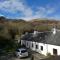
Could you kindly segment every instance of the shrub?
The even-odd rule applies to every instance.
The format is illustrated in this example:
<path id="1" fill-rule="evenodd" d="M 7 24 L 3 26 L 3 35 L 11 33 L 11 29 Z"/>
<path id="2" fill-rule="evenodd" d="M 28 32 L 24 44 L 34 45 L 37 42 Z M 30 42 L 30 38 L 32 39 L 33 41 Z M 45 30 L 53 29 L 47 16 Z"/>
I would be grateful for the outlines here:
<path id="1" fill-rule="evenodd" d="M 51 54 L 52 53 L 47 53 L 47 57 L 48 55 L 50 58 Z"/>

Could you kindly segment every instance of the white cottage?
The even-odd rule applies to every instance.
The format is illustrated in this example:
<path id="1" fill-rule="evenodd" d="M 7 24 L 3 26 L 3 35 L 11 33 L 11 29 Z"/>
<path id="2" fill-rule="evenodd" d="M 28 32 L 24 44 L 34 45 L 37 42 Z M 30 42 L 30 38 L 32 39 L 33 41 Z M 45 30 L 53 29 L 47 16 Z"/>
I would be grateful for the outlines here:
<path id="1" fill-rule="evenodd" d="M 47 55 L 47 53 L 50 53 L 52 55 L 60 55 L 60 30 L 58 30 L 54 28 L 53 27 L 52 31 L 44 32 L 40 32 L 34 31 L 34 33 L 29 33 L 24 35 L 21 39 L 21 45 L 23 45 L 23 44 L 28 48 L 32 49 L 32 50 L 42 54 Z"/>

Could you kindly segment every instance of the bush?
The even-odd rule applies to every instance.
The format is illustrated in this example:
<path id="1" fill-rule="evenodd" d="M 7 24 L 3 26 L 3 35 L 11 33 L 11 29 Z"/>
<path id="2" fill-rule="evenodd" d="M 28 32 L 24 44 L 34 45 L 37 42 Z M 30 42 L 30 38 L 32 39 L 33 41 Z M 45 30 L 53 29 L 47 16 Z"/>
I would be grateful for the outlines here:
<path id="1" fill-rule="evenodd" d="M 5 37 L 1 37 L 0 35 L 0 48 L 7 52 L 12 51 L 16 48 L 16 44 L 14 40 L 6 39 Z"/>
<path id="2" fill-rule="evenodd" d="M 50 58 L 51 54 L 52 53 L 47 53 L 47 57 L 48 55 Z"/>

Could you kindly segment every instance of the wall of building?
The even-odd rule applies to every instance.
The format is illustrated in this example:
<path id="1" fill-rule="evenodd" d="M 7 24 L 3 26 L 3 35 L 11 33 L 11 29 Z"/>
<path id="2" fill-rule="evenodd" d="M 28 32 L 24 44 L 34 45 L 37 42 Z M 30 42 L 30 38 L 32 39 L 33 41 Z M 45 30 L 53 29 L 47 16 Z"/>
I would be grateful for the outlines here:
<path id="1" fill-rule="evenodd" d="M 25 40 L 21 40 L 21 45 L 25 45 L 26 43 L 26 41 Z"/>
<path id="2" fill-rule="evenodd" d="M 48 44 L 48 52 L 52 54 L 50 55 L 53 55 L 53 49 L 57 49 L 57 55 L 60 55 L 60 46 L 52 45 Z"/>
<path id="3" fill-rule="evenodd" d="M 25 41 L 27 40 L 23 41 L 25 40 L 21 40 L 21 44 L 27 45 L 26 46 L 26 47 L 32 49 L 32 50 L 42 54 L 46 55 L 47 51 L 46 44 L 36 42 L 30 41 Z M 41 50 L 41 46 L 43 46 L 43 51 Z M 36 45 L 38 45 L 38 48 L 36 50 Z M 33 48 L 32 46 L 33 43 Z"/>
<path id="4" fill-rule="evenodd" d="M 53 45 L 41 43 L 30 41 L 25 41 L 27 40 L 23 41 L 25 40 L 20 41 L 23 42 L 21 43 L 27 46 L 25 47 L 32 49 L 32 50 L 45 55 L 48 53 L 51 53 L 49 54 L 53 55 L 53 49 L 57 49 L 57 55 L 60 55 L 60 46 Z M 38 48 L 36 50 L 36 45 L 38 45 Z M 43 48 L 43 50 L 41 50 L 41 45 Z M 32 46 L 33 43 L 33 48 Z"/>
<path id="5" fill-rule="evenodd" d="M 42 43 L 34 42 L 31 42 L 30 47 L 31 49 L 39 53 L 46 55 L 47 53 L 47 45 Z M 38 49 L 36 49 L 36 45 L 38 45 Z M 41 45 L 43 48 L 43 50 L 41 50 Z M 33 47 L 32 48 L 32 43 L 33 43 Z"/>
<path id="6" fill-rule="evenodd" d="M 41 53 L 45 55 L 47 54 L 47 44 L 41 43 L 39 43 L 39 51 L 40 49 L 39 53 Z M 43 46 L 43 50 L 41 50 L 41 46 Z"/>

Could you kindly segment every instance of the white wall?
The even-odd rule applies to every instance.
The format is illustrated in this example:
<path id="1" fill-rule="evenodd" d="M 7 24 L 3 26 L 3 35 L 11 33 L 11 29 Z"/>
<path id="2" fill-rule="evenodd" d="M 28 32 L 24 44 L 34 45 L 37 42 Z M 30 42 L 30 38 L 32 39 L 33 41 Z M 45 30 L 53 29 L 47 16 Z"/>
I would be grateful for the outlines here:
<path id="1" fill-rule="evenodd" d="M 47 44 L 41 43 L 39 43 L 39 51 L 40 49 L 39 53 L 41 53 L 45 55 L 47 54 Z M 41 50 L 41 46 L 43 46 L 43 50 Z"/>
<path id="2" fill-rule="evenodd" d="M 26 41 L 26 47 L 29 48 L 30 48 L 31 41 L 30 43 L 30 41 Z"/>
<path id="3" fill-rule="evenodd" d="M 38 52 L 39 52 L 39 43 L 37 42 L 31 42 L 31 47 L 30 48 L 35 51 Z M 38 45 L 38 49 L 36 49 L 36 45 Z M 32 46 L 33 43 L 33 48 Z"/>
<path id="4" fill-rule="evenodd" d="M 25 45 L 26 45 L 26 47 L 31 49 L 35 51 L 43 54 L 46 55 L 47 51 L 46 46 L 46 44 L 36 42 L 28 41 L 24 40 L 26 41 L 22 40 L 21 43 Z M 41 46 L 43 46 L 43 51 L 41 51 Z M 38 49 L 36 49 L 36 45 L 38 45 Z M 32 46 L 33 43 L 33 48 Z"/>
<path id="5" fill-rule="evenodd" d="M 60 46 L 52 45 L 48 44 L 48 52 L 52 54 L 50 55 L 53 55 L 53 49 L 57 49 L 57 55 L 60 55 Z"/>
<path id="6" fill-rule="evenodd" d="M 41 43 L 29 41 L 24 40 L 26 41 L 23 40 L 21 41 L 23 45 L 24 43 L 28 49 L 29 48 L 35 51 L 45 55 L 48 53 L 52 53 L 50 54 L 53 55 L 53 48 L 56 49 L 57 49 L 57 55 L 60 55 L 60 46 L 53 45 Z M 41 50 L 41 46 L 43 46 L 43 51 Z M 36 45 L 38 45 L 38 49 L 36 49 Z M 33 46 L 32 48 L 32 44 L 33 42 Z M 27 46 L 27 44 L 28 44 L 28 45 Z"/>
<path id="7" fill-rule="evenodd" d="M 25 44 L 24 45 L 26 44 L 26 41 L 25 40 L 21 40 L 21 45 Z"/>
<path id="8" fill-rule="evenodd" d="M 30 43 L 30 49 L 34 50 L 35 52 L 35 42 L 29 41 Z M 33 43 L 33 48 L 32 46 Z"/>

